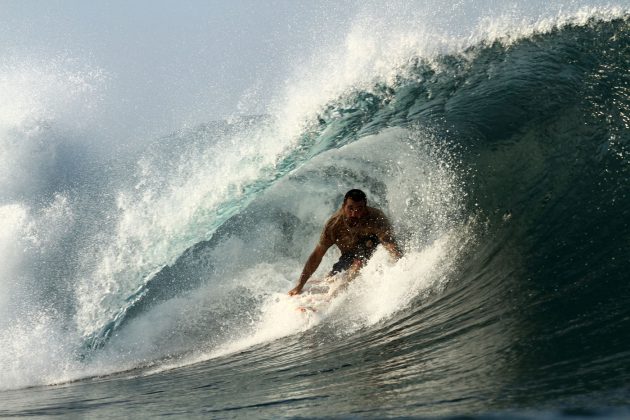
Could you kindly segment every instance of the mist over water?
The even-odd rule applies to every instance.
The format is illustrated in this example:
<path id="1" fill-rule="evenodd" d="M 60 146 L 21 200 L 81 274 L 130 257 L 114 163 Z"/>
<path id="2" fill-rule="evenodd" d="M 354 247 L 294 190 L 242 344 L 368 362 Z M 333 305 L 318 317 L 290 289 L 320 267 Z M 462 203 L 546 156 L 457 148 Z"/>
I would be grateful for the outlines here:
<path id="1" fill-rule="evenodd" d="M 264 72 L 265 58 L 245 69 L 260 76 L 213 91 L 216 99 L 229 96 L 220 112 L 194 93 L 195 71 L 203 69 L 199 56 L 191 59 L 187 82 L 176 82 L 155 65 L 156 79 L 170 81 L 153 89 L 166 91 L 158 102 L 137 74 L 86 50 L 87 43 L 60 54 L 14 44 L 0 60 L 0 342 L 0 390 L 6 391 L 123 373 L 118 381 L 171 380 L 232 366 L 234 385 L 250 375 L 278 374 L 281 385 L 302 390 L 299 398 L 320 398 L 296 380 L 302 368 L 285 349 L 289 349 L 317 372 L 327 372 L 335 358 L 358 396 L 371 391 L 350 367 L 362 365 L 385 390 L 383 410 L 362 412 L 336 401 L 325 413 L 417 415 L 409 400 L 428 399 L 446 415 L 518 407 L 544 408 L 555 404 L 535 395 L 552 386 L 517 364 L 534 367 L 623 359 L 623 334 L 608 351 L 597 349 L 558 360 L 540 350 L 546 335 L 561 349 L 584 343 L 564 330 L 575 327 L 590 337 L 604 321 L 598 305 L 613 305 L 608 327 L 619 334 L 625 324 L 623 305 L 588 280 L 605 278 L 623 294 L 628 290 L 617 282 L 627 247 L 627 149 L 628 81 L 623 68 L 623 43 L 628 40 L 627 3 L 571 2 L 564 4 L 464 1 L 446 5 L 440 2 L 318 4 L 300 11 L 284 5 L 290 24 L 302 25 L 295 38 L 310 42 L 297 49 L 290 38 L 272 41 L 286 65 L 272 77 Z M 305 316 L 295 311 L 295 299 L 287 296 L 317 240 L 326 218 L 339 207 L 344 192 L 356 187 L 366 190 L 370 203 L 389 214 L 406 254 L 397 264 L 381 249 L 346 291 L 319 312 Z M 563 218 L 603 221 L 598 214 L 615 219 L 600 229 L 615 233 L 600 257 L 592 247 L 603 246 L 596 231 L 563 224 Z M 572 390 L 562 384 L 554 398 L 615 389 L 628 371 L 617 366 L 619 381 L 602 368 L 602 386 Z M 426 378 L 448 389 L 452 398 L 473 393 L 482 403 L 444 405 L 417 378 Z M 314 277 L 322 278 L 340 255 L 331 249 Z M 267 388 L 262 384 L 235 405 L 256 404 Z M 529 314 L 528 307 L 553 315 L 547 327 Z M 432 366 L 448 366 L 451 357 L 451 380 L 436 376 Z M 578 314 L 561 309 L 556 296 L 576 302 Z M 232 399 L 230 384 L 217 391 L 217 401 Z M 367 353 L 362 363 L 349 347 L 353 343 Z M 580 259 L 599 268 L 583 269 L 568 264 Z M 242 358 L 245 353 L 262 363 L 259 371 Z M 324 389 L 333 386 L 323 376 L 312 379 Z M 489 395 L 504 388 L 505 405 Z M 568 198 L 586 204 L 570 212 Z M 480 378 L 478 388 L 463 386 L 473 377 Z M 577 175 L 583 170 L 602 191 Z M 532 388 L 529 399 L 514 389 Z M 597 302 L 586 300 L 587 290 L 599 297 Z M 575 253 L 564 251 L 585 240 Z M 544 226 L 558 235 L 545 237 Z"/>

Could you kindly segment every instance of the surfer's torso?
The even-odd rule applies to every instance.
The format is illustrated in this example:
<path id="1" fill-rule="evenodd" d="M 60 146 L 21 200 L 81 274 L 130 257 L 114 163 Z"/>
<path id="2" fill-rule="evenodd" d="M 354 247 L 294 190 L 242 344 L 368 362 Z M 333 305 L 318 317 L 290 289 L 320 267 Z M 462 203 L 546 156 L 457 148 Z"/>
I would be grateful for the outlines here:
<path id="1" fill-rule="evenodd" d="M 336 212 L 326 223 L 320 238 L 319 245 L 326 249 L 333 245 L 337 245 L 342 254 L 355 254 L 359 250 L 366 245 L 366 241 L 370 241 L 370 238 L 374 238 L 374 247 L 379 242 L 393 243 L 393 238 L 391 226 L 387 218 L 381 210 L 367 206 L 365 215 L 353 223 L 348 220 L 341 209 Z"/>

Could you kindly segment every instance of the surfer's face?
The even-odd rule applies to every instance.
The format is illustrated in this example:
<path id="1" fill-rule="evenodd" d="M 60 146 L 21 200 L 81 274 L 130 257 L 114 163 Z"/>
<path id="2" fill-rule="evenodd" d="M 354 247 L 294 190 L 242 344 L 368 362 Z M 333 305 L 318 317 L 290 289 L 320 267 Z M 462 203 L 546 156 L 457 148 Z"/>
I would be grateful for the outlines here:
<path id="1" fill-rule="evenodd" d="M 350 222 L 354 224 L 361 218 L 365 215 L 366 211 L 366 201 L 355 201 L 349 198 L 348 198 L 343 206 L 343 212 L 345 216 Z"/>

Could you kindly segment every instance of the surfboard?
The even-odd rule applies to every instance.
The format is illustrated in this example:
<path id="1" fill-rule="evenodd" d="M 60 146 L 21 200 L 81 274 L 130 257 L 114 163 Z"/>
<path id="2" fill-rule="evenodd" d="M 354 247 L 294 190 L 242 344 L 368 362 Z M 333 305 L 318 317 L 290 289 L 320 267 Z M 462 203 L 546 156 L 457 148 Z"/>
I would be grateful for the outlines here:
<path id="1" fill-rule="evenodd" d="M 305 289 L 301 294 L 294 296 L 295 300 L 295 310 L 304 314 L 313 313 L 320 313 L 326 310 L 334 297 L 344 290 L 349 280 L 345 274 L 338 274 L 333 276 L 311 280 Z"/>

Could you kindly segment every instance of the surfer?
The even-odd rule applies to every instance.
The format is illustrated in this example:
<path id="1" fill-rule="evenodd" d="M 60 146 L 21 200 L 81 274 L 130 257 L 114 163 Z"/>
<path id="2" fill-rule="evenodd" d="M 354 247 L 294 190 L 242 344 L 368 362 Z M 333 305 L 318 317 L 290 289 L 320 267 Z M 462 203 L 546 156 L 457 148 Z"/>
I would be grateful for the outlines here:
<path id="1" fill-rule="evenodd" d="M 386 216 L 378 209 L 367 206 L 367 197 L 363 191 L 356 189 L 352 189 L 345 194 L 342 207 L 332 215 L 326 223 L 316 247 L 309 257 L 305 265 L 296 287 L 289 291 L 289 295 L 299 294 L 310 277 L 318 268 L 324 255 L 332 245 L 336 245 L 340 250 L 342 254 L 338 262 L 333 265 L 330 276 L 348 270 L 351 275 L 357 272 L 369 259 L 379 244 L 386 248 L 394 258 L 399 259 L 402 253 L 396 242 L 391 225 Z"/>

